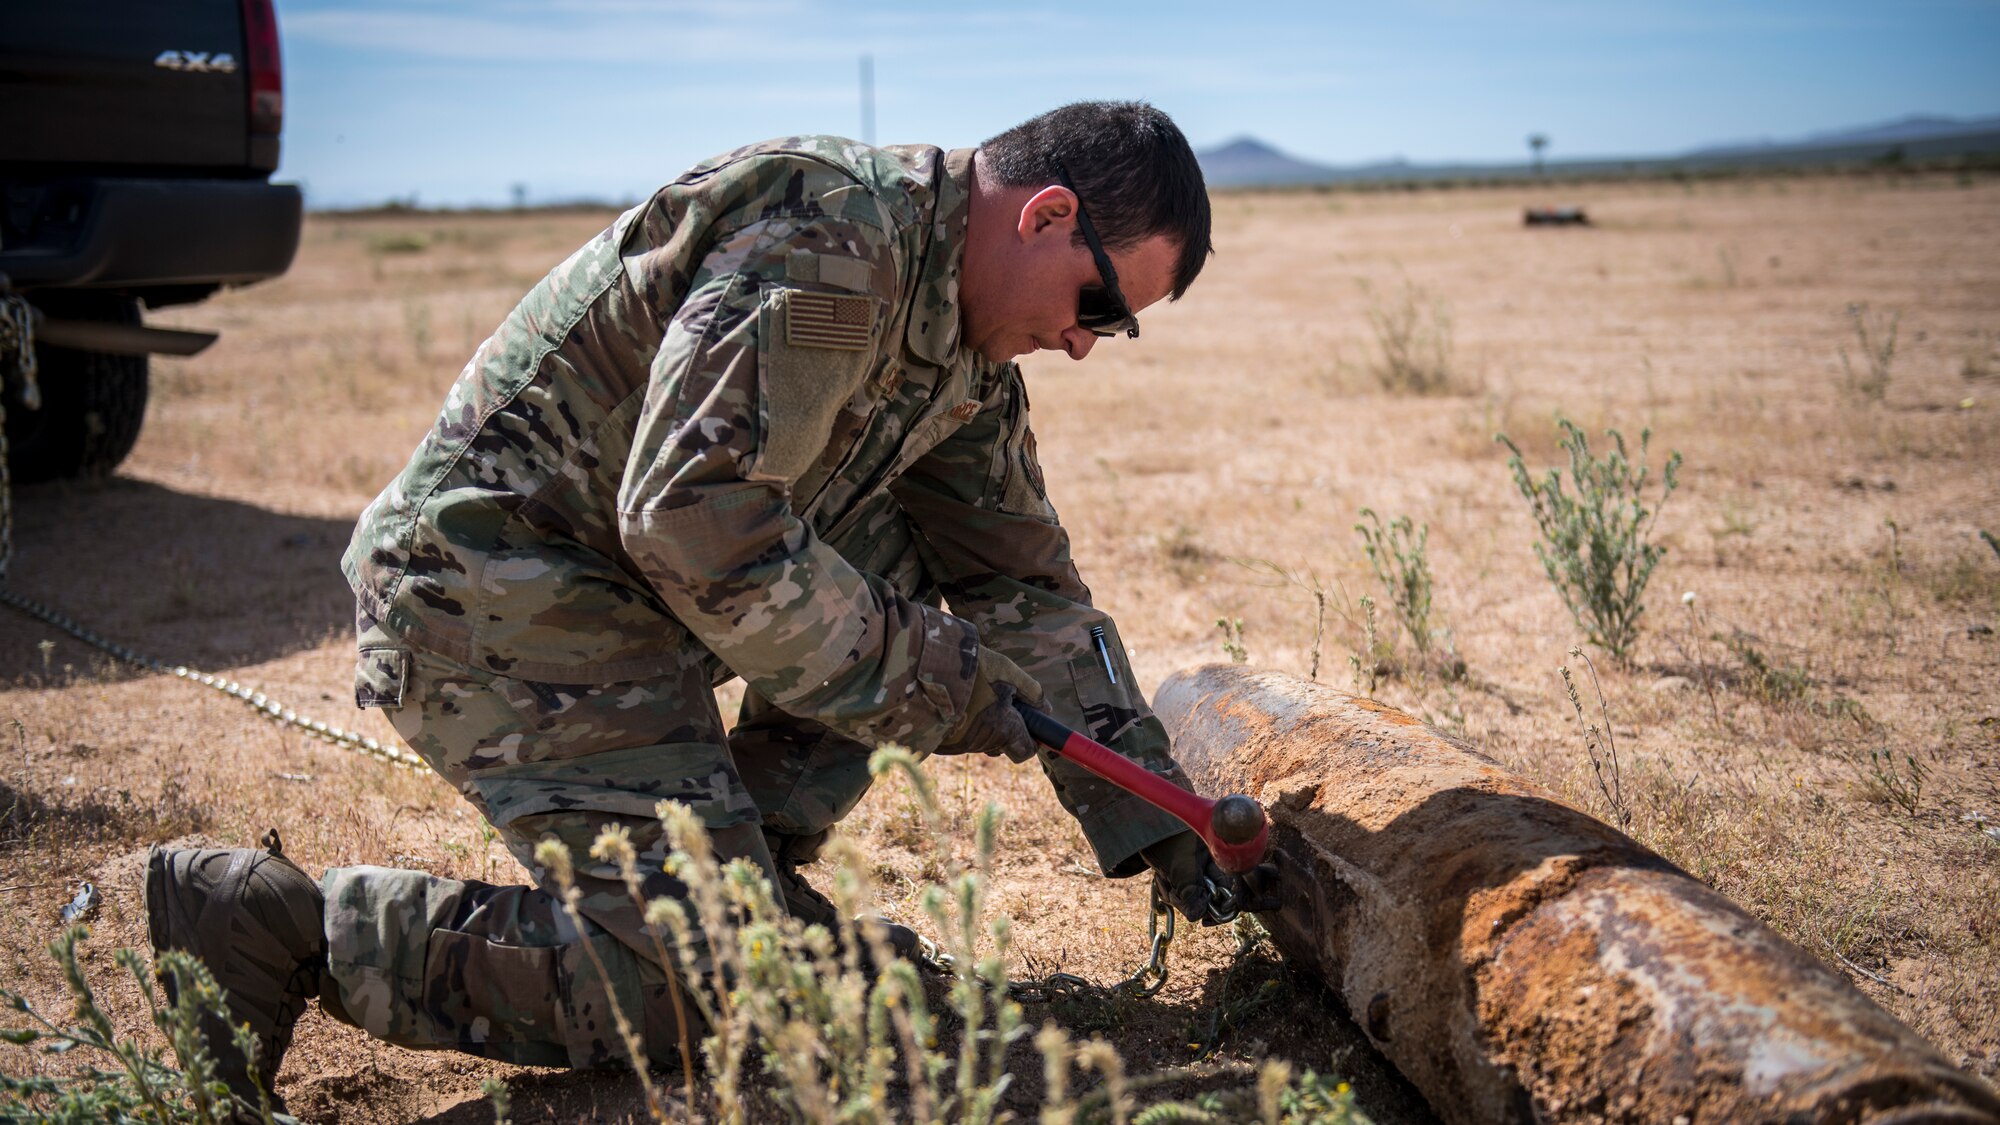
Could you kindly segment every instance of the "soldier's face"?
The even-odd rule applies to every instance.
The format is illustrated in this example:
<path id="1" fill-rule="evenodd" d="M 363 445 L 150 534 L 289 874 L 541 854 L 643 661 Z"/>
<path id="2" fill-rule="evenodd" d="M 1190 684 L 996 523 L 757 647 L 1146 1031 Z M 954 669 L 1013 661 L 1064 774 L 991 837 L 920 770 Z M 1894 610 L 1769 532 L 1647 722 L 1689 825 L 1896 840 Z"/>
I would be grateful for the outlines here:
<path id="1" fill-rule="evenodd" d="M 1057 185 L 1034 194 L 1021 206 L 1019 222 L 994 247 L 969 248 L 960 292 L 962 339 L 988 361 L 1003 361 L 1040 350 L 1061 351 L 1080 361 L 1101 339 L 1077 324 L 1079 291 L 1102 283 L 1090 249 L 1075 240 L 1075 197 Z M 1126 250 L 1109 252 L 1122 290 L 1135 314 L 1170 293 L 1177 248 L 1167 236 L 1156 235 Z"/>

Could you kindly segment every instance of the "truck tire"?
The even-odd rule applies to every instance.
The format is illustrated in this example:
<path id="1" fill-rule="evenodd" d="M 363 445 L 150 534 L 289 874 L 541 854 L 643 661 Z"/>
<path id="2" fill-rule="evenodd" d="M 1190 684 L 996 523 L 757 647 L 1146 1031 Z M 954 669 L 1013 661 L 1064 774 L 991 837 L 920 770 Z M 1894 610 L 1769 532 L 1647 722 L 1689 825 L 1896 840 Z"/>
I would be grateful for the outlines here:
<path id="1" fill-rule="evenodd" d="M 24 483 L 109 475 L 131 451 L 139 436 L 149 392 L 148 357 L 109 354 L 37 345 L 41 408 L 30 412 L 21 405 L 16 388 L 9 388 L 6 417 L 9 468 L 14 480 Z M 109 294 L 69 293 L 38 293 L 30 299 L 50 317 L 135 324 L 141 321 L 135 299 Z"/>

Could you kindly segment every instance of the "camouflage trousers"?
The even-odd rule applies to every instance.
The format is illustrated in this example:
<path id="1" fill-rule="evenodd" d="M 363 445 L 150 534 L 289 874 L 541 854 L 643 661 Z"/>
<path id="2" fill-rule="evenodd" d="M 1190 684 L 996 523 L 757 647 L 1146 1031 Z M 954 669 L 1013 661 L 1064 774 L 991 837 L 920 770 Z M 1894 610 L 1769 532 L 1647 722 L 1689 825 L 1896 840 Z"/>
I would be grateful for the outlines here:
<path id="1" fill-rule="evenodd" d="M 869 747 L 777 709 L 751 692 L 735 727 L 725 735 L 705 662 L 693 656 L 678 677 L 596 685 L 549 684 L 497 676 L 406 646 L 364 621 L 357 678 L 357 702 L 384 709 L 403 739 L 487 818 L 539 886 L 499 886 L 376 867 L 333 868 L 325 876 L 330 974 L 348 1014 L 371 1035 L 412 1048 L 447 1048 L 521 1064 L 579 1067 L 604 1064 L 624 1056 L 608 1005 L 614 998 L 644 1037 L 656 1063 L 676 1058 L 678 1035 L 668 977 L 616 867 L 589 859 L 589 846 L 607 825 L 626 826 L 646 876 L 644 897 L 685 896 L 685 887 L 660 870 L 668 848 L 653 809 L 668 797 L 690 805 L 709 830 L 722 857 L 747 856 L 772 872 L 766 832 L 779 842 L 819 835 L 854 807 L 869 786 Z M 585 925 L 573 924 L 533 857 L 536 842 L 553 836 L 573 854 Z"/>

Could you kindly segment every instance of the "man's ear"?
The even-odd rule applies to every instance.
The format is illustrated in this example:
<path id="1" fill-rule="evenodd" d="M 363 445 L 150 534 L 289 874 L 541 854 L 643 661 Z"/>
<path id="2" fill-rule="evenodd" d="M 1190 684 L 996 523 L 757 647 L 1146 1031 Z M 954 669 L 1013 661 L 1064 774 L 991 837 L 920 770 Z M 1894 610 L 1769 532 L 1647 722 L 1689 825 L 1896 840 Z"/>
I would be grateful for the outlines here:
<path id="1" fill-rule="evenodd" d="M 1069 189 L 1060 185 L 1049 185 L 1033 195 L 1023 204 L 1017 224 L 1017 233 L 1024 242 L 1054 232 L 1067 240 L 1076 222 L 1077 198 Z"/>

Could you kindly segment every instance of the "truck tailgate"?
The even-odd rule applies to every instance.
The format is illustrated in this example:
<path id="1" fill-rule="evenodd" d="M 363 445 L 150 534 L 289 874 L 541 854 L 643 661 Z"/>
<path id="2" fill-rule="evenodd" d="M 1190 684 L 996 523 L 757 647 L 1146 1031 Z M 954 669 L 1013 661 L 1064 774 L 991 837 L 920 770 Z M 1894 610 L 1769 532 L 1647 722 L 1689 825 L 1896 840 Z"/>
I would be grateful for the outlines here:
<path id="1" fill-rule="evenodd" d="M 4 133 L 0 133 L 0 164 L 19 165 L 53 163 L 151 169 L 210 169 L 242 175 L 251 170 L 245 36 L 241 0 L 0 0 L 0 106 L 6 106 Z"/>

